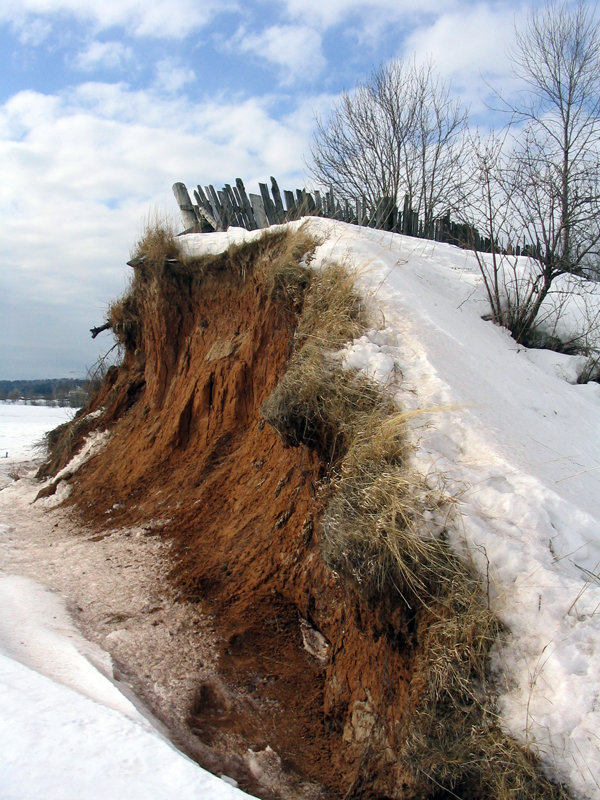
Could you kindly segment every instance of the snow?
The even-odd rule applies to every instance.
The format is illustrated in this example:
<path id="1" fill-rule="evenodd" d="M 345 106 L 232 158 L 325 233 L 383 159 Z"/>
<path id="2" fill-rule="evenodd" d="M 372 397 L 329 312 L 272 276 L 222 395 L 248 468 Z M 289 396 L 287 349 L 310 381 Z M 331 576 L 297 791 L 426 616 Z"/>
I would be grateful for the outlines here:
<path id="1" fill-rule="evenodd" d="M 488 310 L 473 254 L 450 246 L 336 224 L 318 253 L 318 258 L 348 258 L 358 271 L 359 283 L 385 324 L 384 330 L 373 330 L 347 348 L 347 364 L 361 368 L 392 388 L 402 408 L 428 410 L 415 418 L 416 464 L 459 499 L 462 525 L 453 532 L 457 546 L 464 540 L 484 575 L 489 558 L 493 607 L 511 632 L 507 643 L 496 648 L 494 665 L 505 688 L 498 699 L 504 726 L 516 739 L 535 748 L 551 776 L 568 782 L 579 796 L 600 798 L 600 581 L 597 576 L 600 568 L 600 385 L 573 385 L 581 358 L 530 350 L 516 344 L 506 331 L 480 319 Z M 566 307 L 561 319 L 570 318 Z"/>
<path id="2" fill-rule="evenodd" d="M 456 498 L 460 516 L 451 536 L 457 548 L 467 547 L 484 575 L 489 566 L 491 603 L 511 633 L 493 651 L 502 724 L 515 738 L 536 750 L 550 776 L 568 783 L 576 797 L 600 799 L 600 384 L 577 385 L 583 357 L 526 349 L 515 342 L 506 331 L 481 318 L 489 311 L 475 257 L 469 252 L 446 245 L 313 218 L 308 223 L 321 240 L 314 265 L 332 257 L 355 268 L 358 284 L 372 309 L 372 330 L 347 346 L 340 356 L 348 367 L 363 370 L 390 390 L 401 407 L 418 413 L 411 416 L 415 466 Z M 163 797 L 161 786 L 177 785 L 177 797 L 191 797 L 193 780 L 197 780 L 196 796 L 229 797 L 230 787 L 203 789 L 207 776 L 168 747 L 143 719 L 104 693 L 105 684 L 89 681 L 88 666 L 99 659 L 80 642 L 69 650 L 62 637 L 72 644 L 74 633 L 67 625 L 44 622 L 49 638 L 44 640 L 37 623 L 19 622 L 31 645 L 24 649 L 2 628 L 2 717 L 10 722 L 1 735 L 12 753 L 0 782 L 17 797 L 67 796 L 58 775 L 89 758 L 98 778 L 79 786 L 79 797 L 145 795 Z M 548 333 L 569 338 L 580 336 L 582 319 L 595 320 L 600 307 L 596 286 L 579 285 L 575 299 L 560 303 L 560 314 L 552 296 L 543 313 Z M 233 229 L 224 234 L 185 236 L 181 240 L 187 253 L 214 252 L 259 234 Z M 25 766 L 33 751 L 20 744 L 28 734 L 35 737 L 35 752 L 53 778 L 26 791 Z M 33 611 L 37 588 L 0 581 L 0 598 L 15 594 Z M 157 769 L 158 755 L 146 756 L 135 749 L 139 736 L 175 760 L 169 768 Z M 55 646 L 54 657 L 43 658 L 44 676 L 34 669 L 41 662 L 37 648 Z M 73 674 L 81 674 L 85 691 L 73 689 Z M 152 788 L 142 788 L 144 773 L 153 774 Z M 69 748 L 83 747 L 85 752 L 69 760 Z M 102 694 L 102 702 L 90 699 L 91 691 Z M 119 746 L 111 749 L 107 743 L 119 739 Z M 85 733 L 94 727 L 94 741 Z M 526 260 L 516 263 L 525 272 Z M 69 742 L 57 745 L 62 734 Z"/>
<path id="3" fill-rule="evenodd" d="M 20 402 L 11 403 L 7 402 L 0 402 L 0 489 L 11 481 L 9 474 L 19 467 L 23 470 L 23 463 L 34 457 L 37 442 L 41 443 L 45 432 L 71 419 L 74 413 L 73 409 L 57 407 L 27 405 Z"/>
<path id="4" fill-rule="evenodd" d="M 113 678 L 113 666 L 109 654 L 79 635 L 62 599 L 32 579 L 5 573 L 6 557 L 0 559 L 0 745 L 3 753 L 0 763 L 0 799 L 5 800 L 105 800 L 173 800 L 241 800 L 250 796 L 231 785 L 231 779 L 220 779 L 203 770 L 181 753 L 163 736 L 149 714 L 122 693 Z M 8 455 L 9 468 L 2 471 L 2 482 L 11 481 L 8 472 L 26 473 L 37 453 L 36 444 L 46 431 L 71 416 L 64 409 L 0 403 L 0 446 Z M 0 558 L 18 539 L 10 525 L 16 490 L 19 495 L 32 494 L 26 477 L 0 491 Z M 68 467 L 72 472 L 101 445 L 106 436 L 97 433 Z"/>
<path id="5" fill-rule="evenodd" d="M 576 385 L 584 358 L 518 346 L 507 331 L 481 319 L 490 312 L 474 254 L 444 244 L 313 218 L 307 222 L 323 243 L 316 251 L 315 267 L 328 258 L 343 262 L 356 272 L 358 284 L 372 308 L 373 329 L 346 347 L 341 356 L 348 367 L 363 370 L 390 390 L 401 407 L 419 412 L 411 417 L 416 448 L 415 463 L 422 472 L 457 498 L 461 518 L 452 535 L 457 549 L 466 545 L 485 576 L 489 561 L 490 591 L 494 609 L 511 633 L 494 651 L 502 725 L 518 740 L 537 751 L 549 776 L 567 783 L 579 798 L 600 798 L 600 384 Z M 552 294 L 541 311 L 547 334 L 581 340 L 582 325 L 593 324 L 600 310 L 600 293 L 595 284 L 579 282 L 567 294 Z M 189 254 L 218 247 L 218 233 L 206 239 L 185 237 Z M 240 230 L 229 230 L 225 244 L 256 236 Z M 523 257 L 515 262 L 518 274 L 525 274 L 530 266 Z"/>

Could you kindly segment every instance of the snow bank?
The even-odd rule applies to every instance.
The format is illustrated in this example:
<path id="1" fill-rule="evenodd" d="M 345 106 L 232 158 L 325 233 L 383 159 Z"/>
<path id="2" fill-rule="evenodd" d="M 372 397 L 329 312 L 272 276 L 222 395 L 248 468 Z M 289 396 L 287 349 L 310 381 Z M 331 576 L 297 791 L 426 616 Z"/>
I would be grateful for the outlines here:
<path id="1" fill-rule="evenodd" d="M 550 775 L 568 782 L 579 796 L 600 798 L 600 429 L 600 385 L 573 385 L 577 366 L 571 357 L 529 350 L 516 344 L 506 331 L 480 319 L 488 309 L 475 259 L 471 253 L 451 246 L 335 223 L 311 222 L 327 239 L 317 252 L 317 261 L 328 258 L 346 261 L 357 270 L 359 284 L 382 326 L 349 345 L 344 357 L 349 366 L 361 369 L 389 387 L 403 408 L 427 410 L 413 419 L 418 467 L 458 498 L 462 526 L 453 533 L 457 546 L 465 540 L 484 576 L 489 568 L 493 607 L 511 631 L 507 641 L 496 646 L 495 657 L 503 725 L 515 738 L 534 747 Z"/>
<path id="2" fill-rule="evenodd" d="M 0 765 L 0 796 L 9 800 L 121 800 L 162 800 L 201 800 L 236 800 L 250 796 L 205 771 L 174 748 L 140 710 L 120 690 L 112 677 L 112 662 L 108 654 L 79 635 L 62 600 L 33 580 L 3 573 L 0 560 L 0 743 L 2 750 Z M 23 461 L 14 456 L 10 463 L 24 471 L 36 454 L 34 446 L 48 427 L 65 421 L 64 410 L 10 405 L 3 413 L 0 437 Z M 18 532 L 8 522 L 16 499 L 35 495 L 26 477 L 0 491 L 0 558 L 4 548 L 14 547 Z M 102 436 L 96 436 L 70 466 L 73 470 L 102 443 Z"/>

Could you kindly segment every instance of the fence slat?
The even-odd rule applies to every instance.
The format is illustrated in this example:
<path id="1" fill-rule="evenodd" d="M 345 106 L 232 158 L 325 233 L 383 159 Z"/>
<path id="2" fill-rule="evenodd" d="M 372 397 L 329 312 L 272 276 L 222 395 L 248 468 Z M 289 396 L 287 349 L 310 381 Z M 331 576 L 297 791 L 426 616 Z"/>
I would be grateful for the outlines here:
<path id="1" fill-rule="evenodd" d="M 273 196 L 276 214 L 277 222 L 282 224 L 285 220 L 285 213 L 280 192 L 279 187 L 275 178 L 272 176 L 270 177 L 271 185 L 271 191 Z"/>
<path id="2" fill-rule="evenodd" d="M 198 222 L 199 222 L 188 192 L 187 187 L 182 182 L 178 182 L 173 185 L 172 189 L 178 203 L 184 224 L 187 229 L 195 228 L 199 227 Z"/>
<path id="3" fill-rule="evenodd" d="M 262 197 L 256 194 L 250 193 L 249 197 L 254 215 L 254 217 L 260 228 L 267 228 L 270 224 L 266 214 Z"/>
<path id="4" fill-rule="evenodd" d="M 295 201 L 293 192 L 288 190 L 284 190 L 284 195 L 286 203 L 286 210 L 287 208 L 286 217 L 289 221 L 297 218 Z"/>
<path id="5" fill-rule="evenodd" d="M 269 224 L 272 225 L 277 223 L 277 219 L 275 206 L 269 194 L 267 185 L 263 183 L 259 183 L 259 188 L 263 203 L 263 205 Z"/>
<path id="6" fill-rule="evenodd" d="M 259 227 L 254 216 L 253 210 L 245 190 L 244 184 L 241 178 L 236 178 L 236 185 L 240 196 L 242 208 L 243 208 L 249 222 L 249 229 L 252 230 Z"/>

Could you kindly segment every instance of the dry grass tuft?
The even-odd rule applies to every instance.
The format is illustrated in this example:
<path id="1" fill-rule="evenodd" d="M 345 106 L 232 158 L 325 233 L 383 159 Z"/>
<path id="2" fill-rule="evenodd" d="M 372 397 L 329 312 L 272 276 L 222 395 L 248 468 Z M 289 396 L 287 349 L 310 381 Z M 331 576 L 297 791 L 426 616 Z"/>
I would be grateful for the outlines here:
<path id="1" fill-rule="evenodd" d="M 368 328 L 369 321 L 366 305 L 356 289 L 354 275 L 346 266 L 336 263 L 327 263 L 318 271 L 312 273 L 296 335 L 300 346 L 307 340 L 314 342 L 320 349 L 337 350 L 346 343 L 360 336 Z"/>
<path id="2" fill-rule="evenodd" d="M 279 234 L 270 233 L 271 237 L 278 235 L 281 245 L 279 251 L 274 258 L 264 259 L 258 263 L 255 269 L 255 274 L 265 285 L 270 298 L 284 301 L 297 313 L 302 310 L 305 294 L 315 273 L 309 268 L 318 243 L 303 224 L 295 233 L 286 228 Z"/>
<path id="3" fill-rule="evenodd" d="M 302 310 L 295 336 L 295 352 L 283 377 L 261 409 L 264 418 L 278 432 L 286 446 L 306 445 L 317 452 L 325 463 L 333 465 L 348 448 L 351 433 L 356 427 L 356 417 L 381 413 L 379 405 L 390 405 L 382 397 L 380 390 L 370 381 L 344 369 L 333 354 L 345 343 L 359 336 L 366 329 L 367 317 L 365 306 L 355 288 L 352 275 L 342 266 L 332 263 L 317 271 L 306 270 L 304 279 Z"/>
<path id="4" fill-rule="evenodd" d="M 134 247 L 132 254 L 132 261 L 139 261 L 144 271 L 159 272 L 163 269 L 166 262 L 170 259 L 182 263 L 184 260 L 181 254 L 172 222 L 165 218 L 161 218 L 156 215 L 154 217 L 146 221 L 142 235 Z"/>
<path id="5" fill-rule="evenodd" d="M 264 418 L 278 433 L 285 445 L 294 447 L 303 444 L 316 451 L 323 462 L 330 465 L 335 464 L 346 450 L 353 428 L 353 421 L 356 416 L 374 412 L 380 401 L 380 394 L 372 384 L 343 369 L 333 358 L 319 347 L 311 343 L 304 346 L 294 357 L 286 373 L 263 405 L 261 411 Z"/>
<path id="6" fill-rule="evenodd" d="M 86 409 L 82 408 L 77 413 L 73 419 L 58 426 L 44 435 L 43 444 L 48 456 L 45 461 L 40 467 L 36 475 L 37 479 L 44 479 L 55 474 L 67 464 L 83 444 L 86 436 L 98 426 L 98 419 L 87 414 Z"/>
<path id="7" fill-rule="evenodd" d="M 339 474 L 334 483 L 334 492 L 322 520 L 323 550 L 326 563 L 333 569 L 351 579 L 368 598 L 376 598 L 386 594 L 394 594 L 402 598 L 409 608 L 438 597 L 443 586 L 462 570 L 458 560 L 442 538 L 440 520 L 444 523 L 446 499 L 431 490 L 424 479 L 410 468 L 404 415 L 388 407 L 379 390 L 379 401 L 376 413 L 358 416 Z"/>
<path id="8" fill-rule="evenodd" d="M 138 338 L 139 328 L 139 312 L 134 292 L 130 290 L 122 297 L 115 301 L 109 306 L 107 319 L 114 334 L 117 339 L 118 343 L 128 348 L 134 347 Z"/>

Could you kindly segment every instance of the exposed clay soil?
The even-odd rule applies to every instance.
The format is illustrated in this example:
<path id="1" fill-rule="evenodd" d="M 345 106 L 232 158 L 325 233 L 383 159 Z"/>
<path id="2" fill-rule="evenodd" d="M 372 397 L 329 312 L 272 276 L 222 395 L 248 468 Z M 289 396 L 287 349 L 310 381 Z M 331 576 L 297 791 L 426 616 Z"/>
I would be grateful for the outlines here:
<path id="1" fill-rule="evenodd" d="M 77 473 L 69 502 L 100 551 L 125 538 L 131 546 L 128 557 L 146 563 L 148 553 L 161 552 L 143 572 L 147 603 L 119 610 L 117 621 L 89 621 L 89 627 L 116 626 L 97 637 L 119 662 L 121 673 L 170 730 L 175 741 L 207 768 L 234 776 L 246 790 L 266 798 L 423 798 L 432 796 L 395 755 L 419 687 L 410 682 L 419 645 L 419 622 L 399 607 L 370 607 L 321 564 L 318 516 L 327 493 L 326 469 L 307 448 L 285 449 L 275 432 L 262 422 L 260 407 L 281 376 L 292 351 L 295 316 L 283 303 L 269 297 L 260 279 L 219 268 L 197 282 L 181 274 L 149 279 L 136 340 L 128 349 L 123 366 L 110 374 L 94 406 L 105 410 L 98 423 L 111 429 L 109 444 Z"/>

